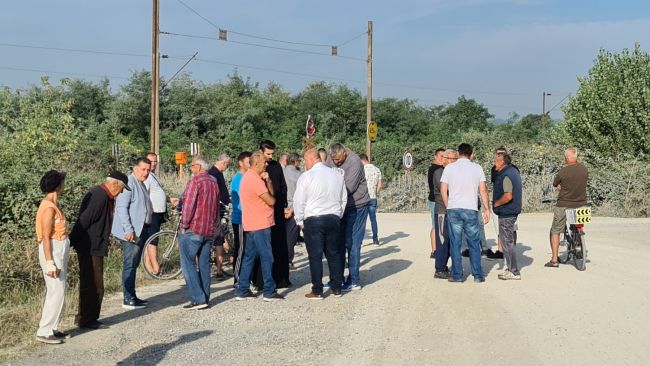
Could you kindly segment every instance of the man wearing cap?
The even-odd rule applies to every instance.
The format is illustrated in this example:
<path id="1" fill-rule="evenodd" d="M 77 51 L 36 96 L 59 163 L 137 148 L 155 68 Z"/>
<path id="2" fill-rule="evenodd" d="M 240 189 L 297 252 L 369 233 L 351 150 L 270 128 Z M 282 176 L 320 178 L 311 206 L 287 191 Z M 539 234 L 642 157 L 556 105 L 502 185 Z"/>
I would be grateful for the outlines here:
<path id="1" fill-rule="evenodd" d="M 100 314 L 104 291 L 103 273 L 104 269 L 104 258 L 108 253 L 109 237 L 112 224 L 116 197 L 125 189 L 130 191 L 127 176 L 119 171 L 113 171 L 108 176 L 103 184 L 91 188 L 82 200 L 78 217 L 70 235 L 71 245 L 76 249 L 79 265 L 79 302 L 78 313 L 75 318 L 75 322 L 80 328 L 93 329 L 98 329 L 102 325 L 98 320 Z"/>
<path id="2" fill-rule="evenodd" d="M 122 246 L 123 258 L 122 284 L 123 288 L 123 309 L 137 309 L 146 307 L 146 301 L 136 298 L 135 285 L 137 268 L 140 262 L 144 244 L 150 235 L 149 231 L 153 210 L 149 194 L 143 182 L 147 179 L 150 171 L 151 163 L 145 156 L 137 159 L 132 171 L 128 178 L 128 185 L 130 190 L 116 197 L 114 218 L 112 228 L 112 233 L 120 242 Z"/>

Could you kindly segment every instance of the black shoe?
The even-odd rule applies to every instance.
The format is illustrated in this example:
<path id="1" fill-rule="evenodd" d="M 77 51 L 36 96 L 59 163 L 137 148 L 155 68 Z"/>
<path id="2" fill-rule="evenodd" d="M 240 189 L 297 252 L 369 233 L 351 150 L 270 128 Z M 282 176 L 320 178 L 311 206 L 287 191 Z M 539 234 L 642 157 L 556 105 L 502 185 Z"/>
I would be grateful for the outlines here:
<path id="1" fill-rule="evenodd" d="M 504 257 L 503 252 L 498 251 L 496 252 L 492 252 L 490 249 L 490 253 L 487 254 L 487 257 L 491 259 L 503 259 Z"/>
<path id="2" fill-rule="evenodd" d="M 449 271 L 443 270 L 441 271 L 436 271 L 434 275 L 434 278 L 441 279 L 448 279 L 450 278 L 450 274 Z"/>
<path id="3" fill-rule="evenodd" d="M 342 292 L 339 290 L 332 290 L 332 296 L 336 298 L 338 298 L 342 296 Z"/>
<path id="4" fill-rule="evenodd" d="M 135 299 L 136 301 L 146 305 L 149 303 L 148 300 L 143 300 L 139 298 L 136 297 Z"/>
<path id="5" fill-rule="evenodd" d="M 215 277 L 216 280 L 220 281 L 225 280 L 226 277 L 224 273 L 222 271 L 221 273 L 217 272 L 214 277 Z"/>
<path id="6" fill-rule="evenodd" d="M 94 321 L 94 322 L 82 324 L 79 324 L 78 327 L 82 329 L 87 329 L 91 330 L 104 329 L 108 327 L 102 323 L 98 321 Z"/>
<path id="7" fill-rule="evenodd" d="M 448 282 L 457 283 L 461 283 L 464 281 L 461 279 L 454 279 L 453 277 L 449 277 L 448 280 Z"/>
<path id="8" fill-rule="evenodd" d="M 134 309 L 141 309 L 146 307 L 146 304 L 145 304 L 140 301 L 136 299 L 131 299 L 133 300 L 124 300 L 123 303 L 122 308 L 131 310 Z"/>
<path id="9" fill-rule="evenodd" d="M 276 292 L 274 292 L 268 296 L 263 296 L 263 300 L 267 302 L 273 302 L 277 301 L 284 300 L 284 296 L 281 295 Z"/>
<path id="10" fill-rule="evenodd" d="M 53 333 L 54 337 L 61 339 L 67 339 L 71 338 L 71 336 L 70 334 L 65 332 L 61 332 L 57 330 L 53 330 Z"/>
<path id="11" fill-rule="evenodd" d="M 461 254 L 464 257 L 469 257 L 469 249 L 466 249 L 462 251 Z"/>
<path id="12" fill-rule="evenodd" d="M 197 304 L 192 302 L 183 306 L 184 309 L 199 310 L 205 309 L 208 308 L 208 304 L 207 303 Z"/>

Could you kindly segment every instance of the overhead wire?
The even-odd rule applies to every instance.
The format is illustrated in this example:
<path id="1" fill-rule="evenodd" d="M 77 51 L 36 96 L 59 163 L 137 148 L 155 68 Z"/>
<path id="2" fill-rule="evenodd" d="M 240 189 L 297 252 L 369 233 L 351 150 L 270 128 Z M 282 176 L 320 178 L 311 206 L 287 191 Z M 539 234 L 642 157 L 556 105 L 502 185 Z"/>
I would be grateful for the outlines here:
<path id="1" fill-rule="evenodd" d="M 232 43 L 251 46 L 273 49 L 291 52 L 323 56 L 332 57 L 334 57 L 330 53 L 319 52 L 313 51 L 303 50 L 292 48 L 281 47 L 261 44 L 257 43 L 245 42 L 233 40 L 229 40 L 226 42 Z M 164 31 L 159 32 L 165 35 L 177 36 L 189 38 L 205 39 L 209 40 L 220 41 L 217 37 L 206 36 L 172 32 Z M 366 59 L 340 55 L 334 56 L 335 57 L 352 60 L 366 62 Z"/>
<path id="2" fill-rule="evenodd" d="M 108 78 L 128 80 L 131 78 L 120 76 L 109 75 L 91 74 L 85 73 L 69 72 L 48 70 L 25 68 L 21 68 L 6 66 L 0 66 L 0 69 L 4 70 L 17 71 L 32 72 L 36 72 L 46 74 L 57 74 L 77 76 L 97 77 L 104 78 Z"/>

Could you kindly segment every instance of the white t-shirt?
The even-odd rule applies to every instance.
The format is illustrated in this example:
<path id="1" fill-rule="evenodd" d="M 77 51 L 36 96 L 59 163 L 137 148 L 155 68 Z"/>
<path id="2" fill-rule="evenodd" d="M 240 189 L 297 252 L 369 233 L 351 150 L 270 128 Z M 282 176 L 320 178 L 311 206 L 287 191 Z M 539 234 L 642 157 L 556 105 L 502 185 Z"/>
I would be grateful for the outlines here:
<path id="1" fill-rule="evenodd" d="M 381 172 L 378 167 L 377 167 L 372 164 L 368 163 L 369 164 L 364 165 L 364 171 L 367 183 L 368 191 L 369 195 L 371 199 L 377 199 L 376 190 L 377 184 L 382 178 Z"/>
<path id="2" fill-rule="evenodd" d="M 486 181 L 485 175 L 481 166 L 472 162 L 466 158 L 460 158 L 455 162 L 450 164 L 445 167 L 440 182 L 448 184 L 448 202 L 447 209 L 465 209 L 478 211 L 478 199 L 479 183 Z"/>
<path id="3" fill-rule="evenodd" d="M 153 209 L 153 212 L 158 213 L 162 213 L 166 212 L 166 207 L 167 197 L 163 189 L 161 184 L 157 178 L 154 173 L 150 173 L 148 177 L 144 182 L 144 184 L 149 194 Z"/>

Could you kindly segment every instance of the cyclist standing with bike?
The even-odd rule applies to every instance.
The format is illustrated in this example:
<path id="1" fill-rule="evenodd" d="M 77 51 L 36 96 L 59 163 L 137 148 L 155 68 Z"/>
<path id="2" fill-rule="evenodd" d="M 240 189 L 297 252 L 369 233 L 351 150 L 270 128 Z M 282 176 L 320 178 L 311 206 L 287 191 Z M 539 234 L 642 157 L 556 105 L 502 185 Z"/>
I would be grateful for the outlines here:
<path id="1" fill-rule="evenodd" d="M 566 224 L 566 214 L 565 210 L 568 208 L 578 208 L 586 205 L 587 201 L 586 188 L 589 177 L 589 173 L 584 165 L 578 162 L 578 150 L 574 147 L 568 147 L 564 153 L 564 157 L 566 165 L 558 172 L 553 181 L 553 186 L 559 189 L 557 204 L 553 211 L 554 215 L 550 233 L 550 242 L 552 253 L 552 259 L 544 266 L 555 268 L 559 267 L 558 255 L 560 240 L 560 234 L 564 232 Z"/>

